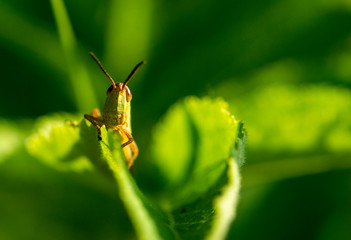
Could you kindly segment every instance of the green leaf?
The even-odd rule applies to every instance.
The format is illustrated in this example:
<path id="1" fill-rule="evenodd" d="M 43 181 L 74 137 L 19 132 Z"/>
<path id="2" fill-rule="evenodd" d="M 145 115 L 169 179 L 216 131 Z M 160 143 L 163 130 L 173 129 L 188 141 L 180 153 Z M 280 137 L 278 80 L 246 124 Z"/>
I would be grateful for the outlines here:
<path id="1" fill-rule="evenodd" d="M 156 160 L 156 164 L 170 175 L 169 183 L 175 193 L 168 195 L 168 203 L 160 205 L 162 212 L 144 197 L 131 177 L 122 158 L 119 143 L 114 135 L 110 134 L 109 142 L 115 147 L 105 143 L 106 136 L 103 129 L 101 145 L 103 154 L 114 174 L 119 188 L 121 198 L 124 203 L 140 239 L 224 239 L 231 223 L 234 218 L 240 184 L 240 177 L 237 163 L 232 156 L 234 151 L 235 156 L 243 155 L 238 153 L 240 148 L 235 144 L 239 139 L 242 143 L 246 135 L 241 124 L 232 117 L 226 109 L 226 103 L 221 100 L 212 100 L 208 98 L 200 99 L 191 97 L 180 103 L 176 104 L 161 123 L 155 128 L 154 145 L 154 158 L 159 159 L 158 152 L 165 161 Z M 177 160 L 177 150 L 184 159 L 179 159 L 182 164 L 179 168 L 187 174 L 183 174 L 170 160 Z M 239 126 L 240 132 L 237 136 L 236 130 Z M 191 148 L 187 147 L 186 143 L 190 144 Z M 181 130 L 191 129 L 187 132 Z"/>
<path id="2" fill-rule="evenodd" d="M 29 137 L 26 142 L 27 151 L 33 156 L 47 164 L 59 170 L 71 170 L 80 172 L 86 170 L 90 170 L 94 167 L 89 160 L 87 153 L 82 151 L 83 148 L 82 143 L 84 142 L 82 135 L 86 135 L 85 131 L 80 131 L 80 129 L 84 128 L 85 122 L 79 127 L 66 122 L 65 119 L 70 119 L 60 115 L 55 115 L 57 116 L 45 117 L 38 120 L 37 124 L 37 132 Z"/>
<path id="3" fill-rule="evenodd" d="M 219 86 L 216 92 L 220 93 L 229 100 L 232 111 L 236 111 L 248 124 L 250 135 L 250 141 L 249 148 L 251 164 L 243 170 L 246 178 L 244 187 L 250 187 L 302 176 L 331 171 L 338 169 L 348 169 L 351 165 L 349 160 L 351 139 L 351 90 L 334 84 L 310 84 L 306 76 L 311 71 L 310 67 L 290 60 L 273 63 L 241 78 L 240 84 L 230 81 Z M 262 159 L 269 159 L 269 161 L 262 161 Z"/>
<path id="4" fill-rule="evenodd" d="M 224 239 L 228 231 L 228 229 L 235 216 L 240 186 L 240 178 L 238 165 L 234 159 L 230 159 L 228 162 L 228 167 L 224 174 L 220 184 L 218 184 L 209 192 L 203 195 L 196 200 L 178 207 L 177 209 L 173 210 L 171 215 L 174 220 L 174 227 L 181 239 Z"/>
<path id="5" fill-rule="evenodd" d="M 164 189 L 161 205 L 170 212 L 173 219 L 174 228 L 181 239 L 224 239 L 229 226 L 235 215 L 235 210 L 240 184 L 240 179 L 237 161 L 243 161 L 243 147 L 246 137 L 242 124 L 227 112 L 227 104 L 222 100 L 218 99 L 214 100 L 207 98 L 199 99 L 194 97 L 190 97 L 174 105 L 155 129 L 153 139 L 153 160 L 163 176 Z"/>
<path id="6" fill-rule="evenodd" d="M 154 207 L 144 196 L 139 189 L 131 175 L 122 156 L 119 137 L 111 133 L 107 134 L 106 128 L 102 126 L 101 131 L 102 142 L 101 140 L 100 143 L 103 157 L 112 171 L 117 183 L 120 197 L 125 206 L 131 220 L 135 228 L 138 238 L 147 240 L 150 239 L 170 239 L 174 238 L 167 218 L 162 212 Z"/>
<path id="7" fill-rule="evenodd" d="M 221 99 L 213 100 L 208 98 L 200 99 L 193 97 L 189 97 L 172 108 L 161 123 L 156 126 L 153 147 L 155 165 L 163 171 L 165 180 L 164 192 L 156 204 L 147 199 L 141 191 L 127 168 L 121 149 L 120 138 L 111 131 L 107 132 L 104 125 L 101 129 L 102 140 L 98 142 L 96 129 L 84 119 L 79 125 L 65 122 L 63 117 L 50 117 L 39 120 L 39 130 L 27 140 L 27 149 L 34 156 L 57 169 L 79 171 L 90 170 L 94 167 L 104 170 L 109 168 L 116 181 L 120 197 L 132 222 L 139 239 L 224 239 L 231 223 L 234 218 L 240 185 L 239 165 L 238 160 L 242 161 L 242 153 L 246 135 L 242 124 L 229 114 L 226 103 Z"/>
<path id="8" fill-rule="evenodd" d="M 217 182 L 225 170 L 229 159 L 232 154 L 231 149 L 234 149 L 236 139 L 238 122 L 231 116 L 227 110 L 227 104 L 221 100 L 212 100 L 208 98 L 200 99 L 193 97 L 189 97 L 182 102 L 175 105 L 171 109 L 154 131 L 153 156 L 156 165 L 165 179 L 166 188 L 172 196 L 172 203 L 175 196 L 178 204 L 196 198 L 205 192 Z"/>
<path id="9" fill-rule="evenodd" d="M 22 128 L 20 131 L 19 127 L 12 123 L 3 119 L 0 119 L 0 163 L 10 156 L 13 153 L 18 149 L 18 147 L 22 145 L 25 137 L 25 134 Z"/>

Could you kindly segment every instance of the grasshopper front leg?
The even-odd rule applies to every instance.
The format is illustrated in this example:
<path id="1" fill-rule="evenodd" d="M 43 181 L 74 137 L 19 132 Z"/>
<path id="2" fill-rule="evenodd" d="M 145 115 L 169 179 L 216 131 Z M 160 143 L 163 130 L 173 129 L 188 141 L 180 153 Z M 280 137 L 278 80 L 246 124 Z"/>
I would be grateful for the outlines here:
<path id="1" fill-rule="evenodd" d="M 93 115 L 84 114 L 84 118 L 87 120 L 97 129 L 98 133 L 98 139 L 99 141 L 102 140 L 101 135 L 101 129 L 100 129 L 103 124 L 102 125 L 101 118 L 101 114 L 99 109 L 94 109 L 91 114 Z"/>

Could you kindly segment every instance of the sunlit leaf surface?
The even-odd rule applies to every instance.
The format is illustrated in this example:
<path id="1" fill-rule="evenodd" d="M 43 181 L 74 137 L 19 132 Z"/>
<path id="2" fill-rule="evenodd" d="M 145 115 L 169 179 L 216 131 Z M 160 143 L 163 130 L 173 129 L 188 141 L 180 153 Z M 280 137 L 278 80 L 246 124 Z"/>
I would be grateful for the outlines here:
<path id="1" fill-rule="evenodd" d="M 236 146 L 236 142 L 243 140 L 245 133 L 237 131 L 239 123 L 227 110 L 227 105 L 223 100 L 201 99 L 193 97 L 189 97 L 173 107 L 160 124 L 156 126 L 154 148 L 155 164 L 164 171 L 166 176 L 171 175 L 163 195 L 167 200 L 167 204 L 159 202 L 157 206 L 147 199 L 136 184 L 127 168 L 121 152 L 119 137 L 111 132 L 107 133 L 105 127 L 102 128 L 102 141 L 97 141 L 95 128 L 84 120 L 80 123 L 51 118 L 40 120 L 42 127 L 27 140 L 27 148 L 32 155 L 53 167 L 60 170 L 71 170 L 76 171 L 91 170 L 93 166 L 103 162 L 109 167 L 117 183 L 119 195 L 134 226 L 139 239 L 174 239 L 178 238 L 217 239 L 224 239 L 231 223 L 235 215 L 240 185 L 240 177 L 238 167 L 238 162 L 234 159 L 243 149 Z M 171 165 L 178 160 L 184 164 L 178 170 L 176 165 Z M 168 147 L 166 155 L 160 147 L 159 142 Z M 189 145 L 180 144 L 182 139 Z M 171 128 L 176 129 L 176 132 L 166 130 Z M 178 157 L 177 151 L 183 151 Z M 180 139 L 177 133 L 183 134 Z M 172 128 L 177 124 L 180 128 Z M 199 230 L 193 232 L 194 227 Z M 212 141 L 219 138 L 221 141 Z M 187 149 L 181 150 L 182 146 Z M 188 151 L 190 155 L 184 154 Z"/>

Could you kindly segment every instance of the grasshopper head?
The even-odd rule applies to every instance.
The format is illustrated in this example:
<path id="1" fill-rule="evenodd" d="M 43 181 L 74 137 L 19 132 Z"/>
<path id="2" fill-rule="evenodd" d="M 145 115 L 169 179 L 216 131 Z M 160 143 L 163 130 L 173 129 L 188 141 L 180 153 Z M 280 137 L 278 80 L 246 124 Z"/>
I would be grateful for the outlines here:
<path id="1" fill-rule="evenodd" d="M 124 89 L 123 87 L 123 83 L 115 83 L 116 87 L 116 88 L 112 85 L 108 88 L 107 93 L 106 93 L 108 97 L 111 93 L 115 93 L 118 92 L 120 94 L 124 94 L 125 91 L 127 101 L 130 102 L 132 98 L 132 94 L 128 86 L 124 86 Z"/>

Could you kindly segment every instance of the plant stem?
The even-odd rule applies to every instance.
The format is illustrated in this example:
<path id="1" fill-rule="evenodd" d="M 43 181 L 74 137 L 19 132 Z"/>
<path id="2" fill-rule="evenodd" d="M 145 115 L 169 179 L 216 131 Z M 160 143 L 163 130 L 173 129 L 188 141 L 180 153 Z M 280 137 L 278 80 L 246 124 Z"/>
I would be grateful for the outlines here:
<path id="1" fill-rule="evenodd" d="M 90 79 L 87 71 L 85 67 L 79 57 L 75 35 L 68 16 L 63 0 L 51 0 L 51 4 L 56 22 L 61 43 L 64 54 L 68 65 L 69 73 L 72 84 L 75 100 L 77 107 L 80 112 L 87 112 L 91 111 L 95 107 L 97 107 L 97 103 L 96 99 Z"/>

